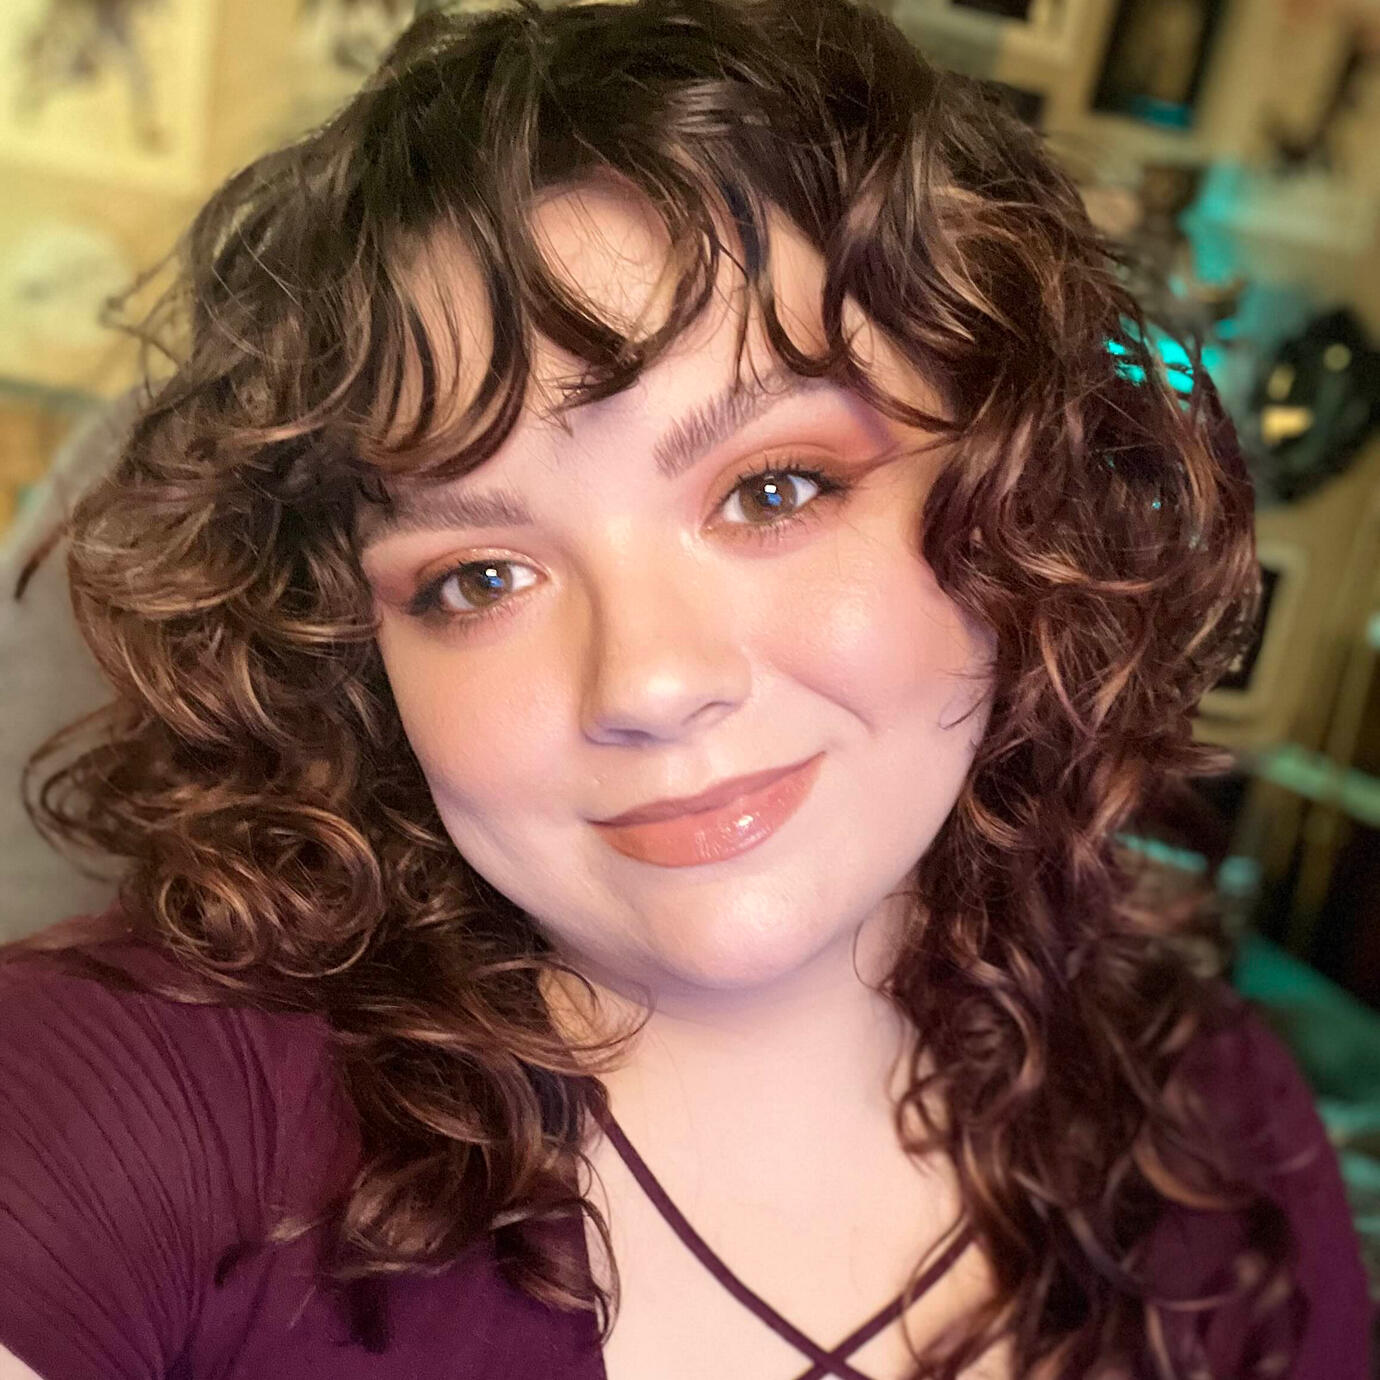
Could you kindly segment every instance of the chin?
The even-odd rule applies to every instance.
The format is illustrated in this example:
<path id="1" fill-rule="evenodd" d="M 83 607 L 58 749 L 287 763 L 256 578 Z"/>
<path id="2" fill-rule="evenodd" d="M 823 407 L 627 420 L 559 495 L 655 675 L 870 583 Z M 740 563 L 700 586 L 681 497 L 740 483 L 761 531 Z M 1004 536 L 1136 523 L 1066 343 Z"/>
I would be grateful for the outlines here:
<path id="1" fill-rule="evenodd" d="M 712 920 L 702 916 L 687 921 L 668 920 L 651 937 L 651 953 L 667 974 L 696 988 L 727 991 L 745 990 L 770 985 L 802 969 L 835 944 L 850 944 L 856 926 L 816 914 L 807 921 L 803 906 L 791 904 L 780 915 L 749 915 L 730 907 L 718 907 Z"/>

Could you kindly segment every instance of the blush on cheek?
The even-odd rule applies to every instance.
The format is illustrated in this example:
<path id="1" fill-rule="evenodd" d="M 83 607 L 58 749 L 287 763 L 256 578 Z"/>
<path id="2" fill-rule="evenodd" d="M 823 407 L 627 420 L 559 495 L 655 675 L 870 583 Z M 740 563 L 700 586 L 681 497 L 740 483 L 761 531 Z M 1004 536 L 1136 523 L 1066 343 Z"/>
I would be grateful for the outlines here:
<path id="1" fill-rule="evenodd" d="M 529 803 L 549 789 L 551 764 L 558 761 L 563 747 L 556 735 L 560 718 L 549 677 L 475 676 L 443 661 L 389 666 L 390 678 L 404 731 L 434 792 L 468 808 L 490 809 L 516 802 Z"/>
<path id="2" fill-rule="evenodd" d="M 789 635 L 780 643 L 789 662 L 785 671 L 879 728 L 896 712 L 928 713 L 936 723 L 958 689 L 966 706 L 974 698 L 963 675 L 980 675 L 990 655 L 987 643 L 937 587 L 925 566 L 908 562 L 903 571 L 870 581 L 865 571 L 853 570 L 858 578 L 846 585 L 839 584 L 794 604 Z"/>

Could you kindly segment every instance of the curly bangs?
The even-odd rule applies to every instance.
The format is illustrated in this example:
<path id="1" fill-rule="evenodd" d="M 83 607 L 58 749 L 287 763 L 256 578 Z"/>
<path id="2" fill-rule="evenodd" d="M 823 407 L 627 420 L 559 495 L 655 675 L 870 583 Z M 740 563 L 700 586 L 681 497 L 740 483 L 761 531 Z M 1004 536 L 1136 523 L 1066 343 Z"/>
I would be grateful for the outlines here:
<path id="1" fill-rule="evenodd" d="M 217 990 L 324 1014 L 336 1034 L 367 1157 L 359 1179 L 330 1212 L 332 1278 L 354 1280 L 443 1265 L 488 1233 L 520 1288 L 565 1308 L 610 1305 L 535 1229 L 557 1211 L 598 1212 L 574 1188 L 582 1114 L 601 1093 L 589 1059 L 556 1035 L 537 981 L 557 960 L 531 920 L 474 874 L 450 843 L 403 733 L 380 660 L 355 531 L 364 503 L 388 503 L 391 485 L 454 478 L 494 454 L 527 405 L 539 339 L 580 362 L 560 405 L 572 408 L 625 390 L 700 317 L 728 260 L 783 366 L 844 382 L 892 418 L 930 431 L 950 446 L 915 540 L 945 593 L 996 633 L 992 718 L 956 807 L 912 878 L 917 921 L 886 990 L 916 1028 L 911 1087 L 896 1122 L 908 1149 L 951 1157 L 999 1290 L 916 1373 L 950 1376 L 1006 1335 L 1020 1375 L 1040 1378 L 1151 1350 L 1158 1374 L 1183 1374 L 1227 1289 L 1196 1306 L 1154 1298 L 1135 1269 L 1138 1249 L 1168 1204 L 1240 1206 L 1242 1184 L 1213 1158 L 1179 1065 L 1195 1036 L 1228 1020 L 1214 983 L 1185 960 L 1181 942 L 1211 920 L 1144 906 L 1118 835 L 1161 790 L 1227 763 L 1192 734 L 1192 712 L 1237 654 L 1258 602 L 1250 477 L 1201 370 L 1185 394 L 1171 385 L 1116 252 L 1091 226 L 1076 187 L 1030 131 L 965 78 L 935 70 L 883 14 L 842 0 L 644 0 L 544 8 L 524 1 L 477 15 L 426 14 L 400 39 L 366 87 L 324 126 L 234 175 L 201 212 L 182 244 L 179 280 L 145 330 L 170 353 L 111 477 L 82 499 L 71 521 L 69 569 L 77 617 L 117 696 L 90 743 L 50 772 L 34 808 L 47 832 L 128 859 L 120 906 L 128 923 Z M 665 228 L 672 288 L 665 318 L 643 332 L 603 318 L 545 261 L 531 215 L 543 192 L 601 177 L 636 190 Z M 781 214 L 823 258 L 822 351 L 803 350 L 776 317 L 768 213 Z M 485 321 L 429 320 L 418 301 L 418 257 L 444 237 L 462 245 L 482 287 Z M 935 416 L 878 390 L 845 328 L 853 302 L 943 402 Z M 1242 1252 L 1266 1268 L 1228 1270 L 1251 1305 L 1280 1298 L 1290 1261 L 1280 1209 L 1257 1199 Z M 475 340 L 486 354 L 462 403 L 459 364 Z M 72 730 L 43 748 L 32 767 L 79 741 Z M 1262 1312 L 1261 1339 L 1290 1342 Z"/>

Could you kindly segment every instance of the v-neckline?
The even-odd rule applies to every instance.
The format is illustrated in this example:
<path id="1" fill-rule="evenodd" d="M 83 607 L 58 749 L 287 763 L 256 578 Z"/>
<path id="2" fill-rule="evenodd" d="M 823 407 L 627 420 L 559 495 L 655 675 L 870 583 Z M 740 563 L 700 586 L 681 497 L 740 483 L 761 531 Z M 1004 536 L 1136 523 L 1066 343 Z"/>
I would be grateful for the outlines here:
<path id="1" fill-rule="evenodd" d="M 675 1233 L 700 1262 L 741 1304 L 813 1362 L 796 1380 L 823 1380 L 823 1376 L 844 1380 L 871 1380 L 848 1363 L 847 1358 L 891 1324 L 906 1308 L 904 1291 L 833 1348 L 824 1348 L 790 1322 L 738 1278 L 681 1213 L 623 1131 L 609 1107 L 595 1105 L 594 1116 L 639 1186 Z M 960 1216 L 946 1234 L 951 1240 L 921 1276 L 911 1303 L 929 1291 L 971 1244 L 974 1234 L 971 1224 Z M 595 1380 L 608 1380 L 601 1347 Z M 588 1247 L 581 1218 L 580 1240 L 588 1268 Z"/>

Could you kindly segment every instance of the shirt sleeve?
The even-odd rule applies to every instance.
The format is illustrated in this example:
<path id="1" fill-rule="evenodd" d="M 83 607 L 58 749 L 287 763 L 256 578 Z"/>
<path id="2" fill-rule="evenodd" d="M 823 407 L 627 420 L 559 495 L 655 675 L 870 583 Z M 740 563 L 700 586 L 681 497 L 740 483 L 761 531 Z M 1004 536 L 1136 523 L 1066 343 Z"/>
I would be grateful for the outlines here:
<path id="1" fill-rule="evenodd" d="M 1213 1038 L 1212 1065 L 1206 1088 L 1233 1143 L 1256 1147 L 1243 1168 L 1285 1210 L 1297 1244 L 1296 1279 L 1307 1304 L 1307 1325 L 1288 1374 L 1289 1380 L 1370 1380 L 1371 1341 L 1374 1316 L 1367 1276 L 1336 1153 L 1317 1112 L 1313 1095 L 1289 1050 L 1254 1010 L 1250 1010 L 1238 1028 Z M 1242 1336 L 1224 1318 L 1213 1349 L 1230 1355 Z"/>
<path id="2" fill-rule="evenodd" d="M 0 1342 L 46 1380 L 149 1380 L 169 1374 L 186 1346 L 219 1258 L 230 1246 L 257 1235 L 264 1226 L 262 1205 L 278 1184 L 284 1137 L 271 1067 L 265 1060 L 263 1013 L 179 1003 L 54 970 L 47 960 L 0 964 Z"/>

